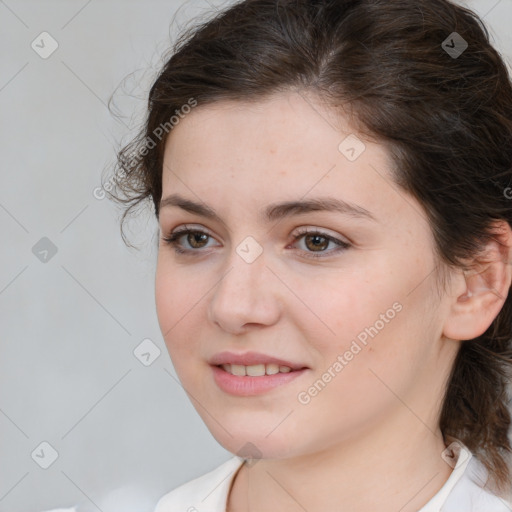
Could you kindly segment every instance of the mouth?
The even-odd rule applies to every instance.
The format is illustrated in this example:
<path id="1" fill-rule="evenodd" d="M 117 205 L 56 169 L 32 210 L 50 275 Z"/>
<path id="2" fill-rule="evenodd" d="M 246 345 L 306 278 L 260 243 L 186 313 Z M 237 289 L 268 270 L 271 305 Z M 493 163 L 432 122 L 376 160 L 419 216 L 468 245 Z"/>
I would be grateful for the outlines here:
<path id="1" fill-rule="evenodd" d="M 256 364 L 252 365 L 228 364 L 217 365 L 217 367 L 221 368 L 232 375 L 243 377 L 243 376 L 258 377 L 273 375 L 280 373 L 289 373 L 297 370 L 293 370 L 291 367 L 284 365 L 280 365 L 273 363 L 268 364 Z"/>
<path id="2" fill-rule="evenodd" d="M 273 363 L 267 364 L 243 365 L 226 363 L 219 365 L 211 365 L 213 372 L 213 378 L 218 388 L 225 393 L 235 396 L 244 397 L 258 395 L 268 392 L 277 388 L 285 387 L 289 383 L 307 372 L 308 368 L 293 369 L 289 366 L 279 365 Z"/>

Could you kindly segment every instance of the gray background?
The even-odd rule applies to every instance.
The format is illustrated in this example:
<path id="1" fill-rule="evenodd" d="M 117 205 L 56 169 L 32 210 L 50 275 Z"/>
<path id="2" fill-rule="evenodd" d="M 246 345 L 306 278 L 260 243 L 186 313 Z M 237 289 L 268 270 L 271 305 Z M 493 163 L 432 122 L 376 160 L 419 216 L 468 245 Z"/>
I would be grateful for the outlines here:
<path id="1" fill-rule="evenodd" d="M 120 142 L 127 141 L 141 122 L 146 94 L 164 53 L 177 32 L 191 17 L 208 13 L 224 3 L 204 0 L 194 2 L 94 0 L 70 1 L 0 1 L 0 72 L 1 150 L 0 226 L 4 240 L 0 257 L 0 512 L 23 512 L 78 505 L 80 509 L 107 512 L 150 512 L 162 495 L 178 485 L 212 469 L 231 456 L 210 435 L 178 383 L 159 330 L 154 301 L 157 223 L 149 210 L 141 212 L 126 233 L 141 250 L 128 249 L 121 240 L 118 222 L 120 213 L 108 199 L 97 199 L 94 193 Z M 512 63 L 512 0 L 477 0 L 464 3 L 483 15 L 498 49 Z M 30 46 L 45 30 L 58 42 L 58 49 L 45 60 Z M 148 367 L 135 357 L 134 349 L 147 338 L 162 352 Z M 125 77 L 124 86 L 114 95 L 115 107 L 123 117 L 113 117 L 106 106 L 111 95 Z M 49 442 L 58 453 L 58 458 L 47 470 L 40 467 L 51 460 L 51 453 L 41 442 Z M 58 252 L 41 253 L 48 245 L 49 239 Z"/>

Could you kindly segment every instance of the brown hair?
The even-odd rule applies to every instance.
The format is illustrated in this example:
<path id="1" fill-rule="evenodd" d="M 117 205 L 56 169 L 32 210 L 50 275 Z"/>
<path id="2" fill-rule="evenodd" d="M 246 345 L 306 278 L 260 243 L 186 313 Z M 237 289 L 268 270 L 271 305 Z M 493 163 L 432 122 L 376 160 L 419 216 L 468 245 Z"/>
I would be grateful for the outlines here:
<path id="1" fill-rule="evenodd" d="M 256 101 L 277 91 L 310 90 L 334 108 L 339 105 L 349 106 L 362 130 L 385 144 L 393 157 L 395 182 L 415 197 L 424 208 L 434 235 L 438 259 L 448 266 L 464 268 L 463 261 L 475 255 L 492 236 L 492 222 L 501 219 L 512 225 L 512 210 L 509 192 L 512 185 L 512 88 L 507 69 L 498 52 L 490 44 L 488 31 L 476 14 L 447 0 L 245 0 L 232 5 L 206 22 L 190 28 L 179 37 L 149 93 L 147 121 L 138 135 L 117 154 L 117 192 L 108 195 L 125 206 L 121 229 L 127 213 L 144 200 L 151 199 L 158 219 L 162 187 L 163 151 L 171 117 L 180 114 L 191 99 L 201 106 L 224 100 Z M 510 486 L 511 470 L 507 458 L 512 451 L 508 434 L 511 421 L 507 391 L 512 363 L 512 296 L 508 296 L 502 309 L 486 332 L 474 340 L 462 341 L 446 389 L 439 423 L 444 439 L 459 438 L 484 464 L 498 493 L 505 493 Z M 449 54 L 450 47 L 462 48 L 456 31 L 469 45 L 460 55 Z"/>

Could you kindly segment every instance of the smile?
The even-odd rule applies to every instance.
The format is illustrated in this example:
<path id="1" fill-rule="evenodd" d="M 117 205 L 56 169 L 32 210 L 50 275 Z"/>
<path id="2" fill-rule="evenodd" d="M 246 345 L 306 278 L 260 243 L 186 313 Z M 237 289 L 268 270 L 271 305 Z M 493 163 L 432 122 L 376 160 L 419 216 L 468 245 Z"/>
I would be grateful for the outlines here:
<path id="1" fill-rule="evenodd" d="M 273 364 L 257 364 L 248 366 L 232 364 L 219 365 L 211 366 L 213 373 L 213 379 L 218 388 L 229 395 L 240 396 L 250 396 L 259 395 L 277 388 L 284 386 L 309 371 L 308 367 L 294 370 L 289 367 Z"/>
<path id="2" fill-rule="evenodd" d="M 292 371 L 291 367 L 275 364 L 256 364 L 247 366 L 238 364 L 224 364 L 220 366 L 227 372 L 233 375 L 240 376 L 251 376 L 255 377 L 267 375 L 274 375 L 280 373 L 288 373 Z"/>

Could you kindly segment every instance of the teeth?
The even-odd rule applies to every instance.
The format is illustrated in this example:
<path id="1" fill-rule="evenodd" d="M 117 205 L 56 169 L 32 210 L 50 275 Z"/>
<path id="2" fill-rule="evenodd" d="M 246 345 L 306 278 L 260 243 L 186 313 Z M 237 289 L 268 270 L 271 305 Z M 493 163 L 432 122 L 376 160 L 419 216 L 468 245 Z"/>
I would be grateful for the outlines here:
<path id="1" fill-rule="evenodd" d="M 260 376 L 265 375 L 265 365 L 263 364 L 258 364 L 256 365 L 246 366 L 245 369 L 245 374 L 249 376 Z"/>
<path id="2" fill-rule="evenodd" d="M 245 366 L 241 365 L 237 365 L 233 364 L 232 366 L 231 364 L 231 372 L 233 375 L 240 376 L 245 376 L 246 374 L 246 370 Z"/>
<path id="3" fill-rule="evenodd" d="M 275 364 L 259 364 L 246 366 L 242 365 L 232 364 L 225 364 L 221 367 L 227 372 L 237 376 L 254 376 L 273 375 L 279 373 L 287 373 L 293 370 L 289 367 Z"/>
<path id="4" fill-rule="evenodd" d="M 279 365 L 275 364 L 269 364 L 265 365 L 265 372 L 267 375 L 271 375 L 279 373 Z"/>

